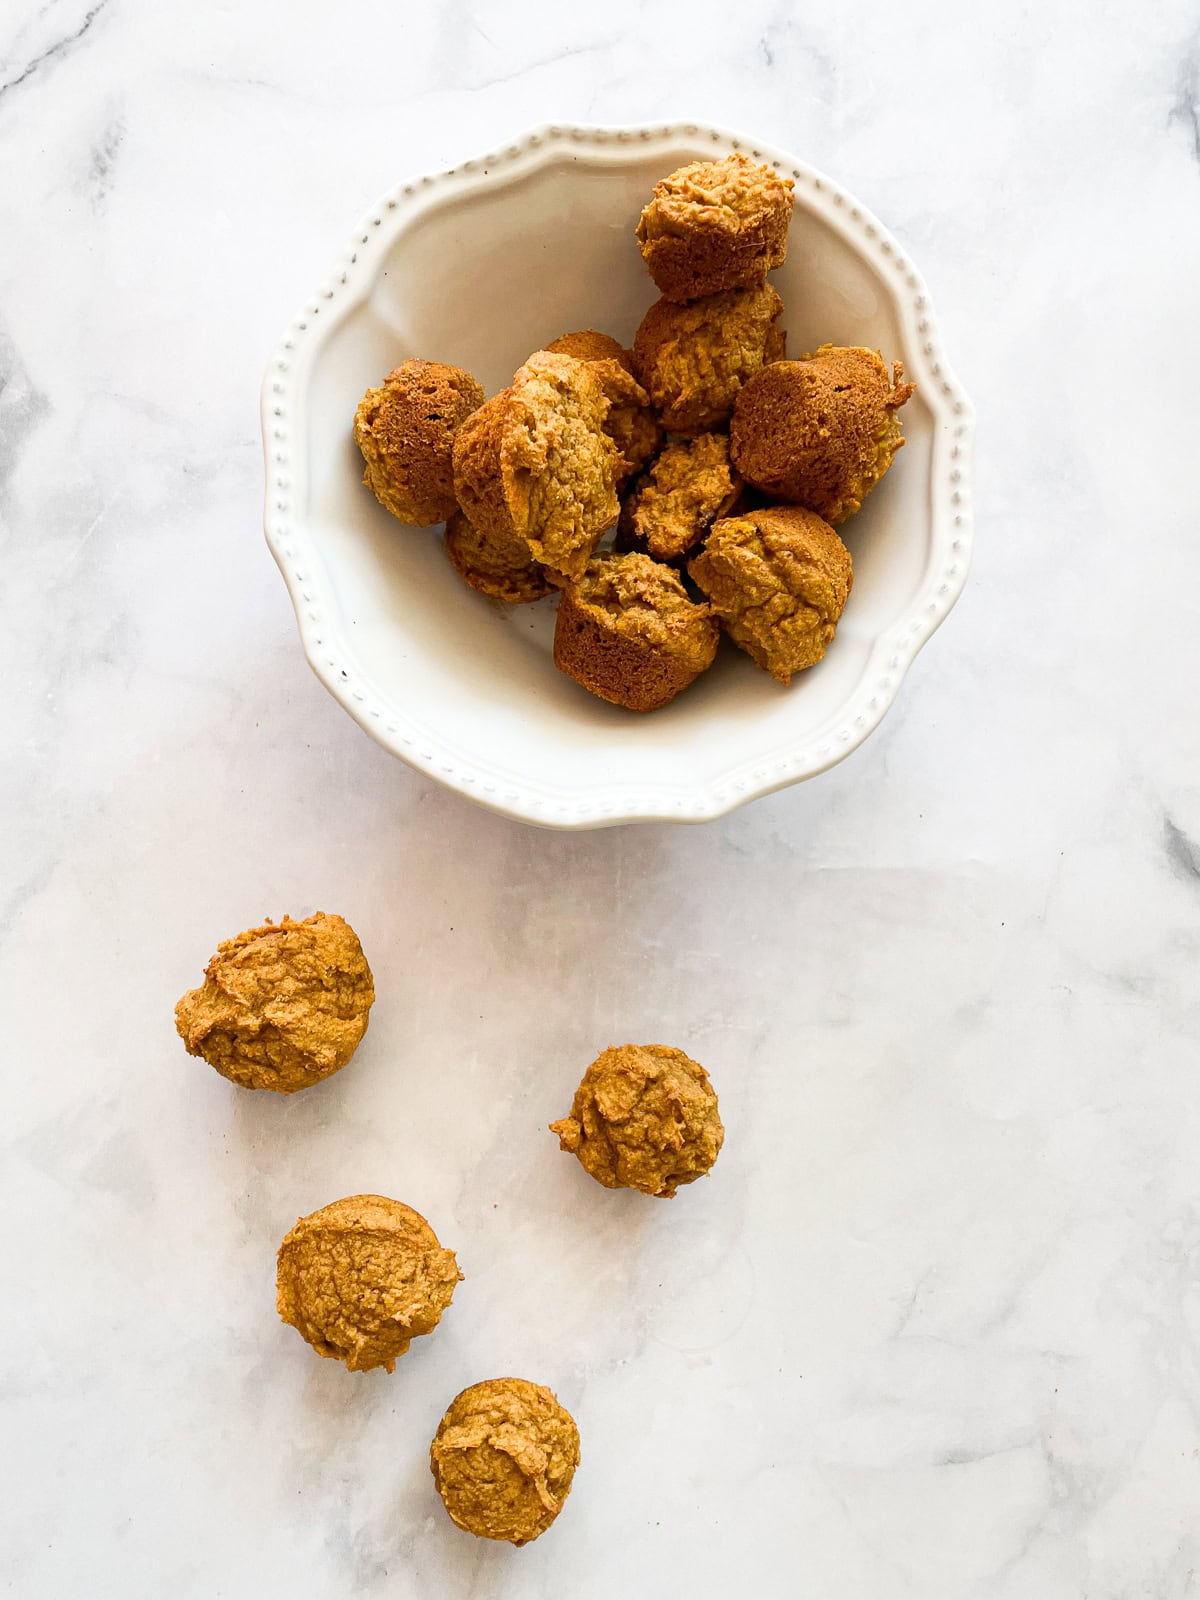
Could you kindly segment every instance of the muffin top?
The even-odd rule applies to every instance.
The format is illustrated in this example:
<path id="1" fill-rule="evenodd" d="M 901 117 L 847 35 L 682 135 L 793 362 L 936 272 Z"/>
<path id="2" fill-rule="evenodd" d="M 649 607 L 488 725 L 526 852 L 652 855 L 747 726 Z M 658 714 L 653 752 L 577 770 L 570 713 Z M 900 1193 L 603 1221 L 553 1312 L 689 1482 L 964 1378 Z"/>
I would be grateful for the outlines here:
<path id="1" fill-rule="evenodd" d="M 318 1082 L 346 1065 L 365 1032 L 375 996 L 372 975 L 355 932 L 340 916 L 317 913 L 298 923 L 285 915 L 279 924 L 268 922 L 221 943 L 206 967 L 203 985 L 186 993 L 176 1005 L 176 1027 L 190 1054 L 201 1056 L 223 1075 L 240 1086 L 289 1094 Z"/>
<path id="2" fill-rule="evenodd" d="M 722 1146 L 724 1133 L 715 1092 L 704 1068 L 678 1048 L 658 1045 L 626 1045 L 606 1049 L 588 1068 L 576 1092 L 570 1115 L 551 1125 L 564 1151 L 575 1154 L 588 1173 L 606 1188 L 632 1187 L 654 1197 L 671 1198 L 679 1187 L 709 1172 Z"/>
<path id="3" fill-rule="evenodd" d="M 854 579 L 850 554 L 834 530 L 817 515 L 796 507 L 773 507 L 717 521 L 703 550 L 689 562 L 689 572 L 734 640 L 761 667 L 786 685 L 794 673 L 819 662 L 832 639 Z"/>
<path id="4" fill-rule="evenodd" d="M 453 1252 L 442 1247 L 427 1220 L 413 1209 L 386 1196 L 364 1194 L 336 1201 L 297 1221 L 279 1247 L 277 1269 L 277 1309 L 282 1320 L 295 1327 L 321 1355 L 344 1361 L 349 1371 L 365 1371 L 381 1366 L 392 1372 L 396 1358 L 407 1351 L 412 1338 L 428 1333 L 437 1325 L 461 1278 Z"/>
<path id="5" fill-rule="evenodd" d="M 633 355 L 635 369 L 662 426 L 669 432 L 688 435 L 712 430 L 728 421 L 741 388 L 767 364 L 783 355 L 783 334 L 773 325 L 783 310 L 782 300 L 768 284 L 730 289 L 683 305 L 662 298 L 648 310 L 635 336 Z"/>
<path id="6" fill-rule="evenodd" d="M 579 577 L 602 534 L 616 521 L 619 511 L 614 485 L 622 457 L 604 429 L 612 403 L 592 364 L 566 355 L 538 351 L 516 372 L 512 385 L 481 406 L 459 430 L 454 443 L 454 481 L 461 509 L 484 535 L 506 543 L 517 542 L 529 558 L 562 578 Z"/>
<path id="7" fill-rule="evenodd" d="M 689 552 L 704 536 L 715 520 L 729 510 L 737 493 L 738 479 L 731 466 L 728 437 L 710 432 L 691 439 L 670 439 L 632 490 L 623 507 L 619 530 L 622 543 L 662 561 L 677 560 Z"/>
<path id="8" fill-rule="evenodd" d="M 710 665 L 718 631 L 705 606 L 693 602 L 675 570 L 639 552 L 603 555 L 593 557 L 581 578 L 569 588 L 573 603 L 603 625 L 660 652 L 676 657 L 698 672 Z"/>
<path id="9" fill-rule="evenodd" d="M 553 1523 L 568 1496 L 580 1455 L 579 1433 L 573 1419 L 549 1388 L 508 1376 L 477 1383 L 462 1391 L 446 1410 L 431 1446 L 430 1462 L 436 1486 L 450 1517 L 467 1532 L 521 1546 L 540 1536 Z"/>
<path id="10" fill-rule="evenodd" d="M 756 163 L 737 152 L 721 160 L 702 160 L 685 165 L 656 184 L 652 199 L 642 212 L 636 231 L 644 261 L 662 295 L 683 302 L 740 285 L 761 282 L 768 271 L 784 262 L 793 200 L 792 183 L 769 166 Z"/>

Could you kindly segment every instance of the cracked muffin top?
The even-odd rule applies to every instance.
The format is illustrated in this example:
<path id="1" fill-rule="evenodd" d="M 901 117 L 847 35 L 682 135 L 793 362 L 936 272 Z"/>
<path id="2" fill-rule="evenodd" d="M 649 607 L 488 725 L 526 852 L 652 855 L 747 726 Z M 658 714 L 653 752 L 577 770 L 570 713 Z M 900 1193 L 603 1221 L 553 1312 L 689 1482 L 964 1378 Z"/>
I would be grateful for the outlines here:
<path id="1" fill-rule="evenodd" d="M 564 587 L 555 628 L 554 659 L 556 667 L 601 698 L 640 713 L 661 708 L 712 664 L 720 634 L 707 606 L 693 603 L 675 570 L 639 553 L 605 553 L 592 558 L 580 579 Z"/>
<path id="2" fill-rule="evenodd" d="M 405 523 L 427 527 L 444 521 L 456 510 L 452 461 L 453 437 L 460 423 L 484 402 L 484 390 L 464 369 L 429 361 L 409 360 L 390 371 L 380 387 L 369 389 L 359 404 L 354 418 L 354 436 L 364 460 L 364 482 L 383 506 Z"/>
<path id="3" fill-rule="evenodd" d="M 627 637 L 636 638 L 656 650 L 676 655 L 700 671 L 710 663 L 715 629 L 705 608 L 694 603 L 674 570 L 640 553 L 615 554 L 596 556 L 570 591 L 572 602 L 599 618 L 603 618 Z"/>
<path id="4" fill-rule="evenodd" d="M 768 166 L 754 162 L 740 152 L 721 159 L 693 161 L 656 183 L 652 199 L 641 213 L 636 232 L 643 259 L 660 292 L 668 299 L 684 302 L 737 286 L 761 282 L 768 271 L 782 264 L 786 256 L 787 236 L 793 205 L 793 183 Z"/>
<path id="5" fill-rule="evenodd" d="M 658 560 L 668 562 L 682 558 L 701 541 L 715 520 L 730 510 L 741 482 L 731 467 L 728 437 L 710 433 L 690 439 L 670 439 L 629 494 L 623 506 L 619 527 L 619 546 L 644 552 Z"/>
<path id="6" fill-rule="evenodd" d="M 201 1056 L 225 1078 L 242 1086 L 290 1094 L 329 1077 L 348 1062 L 366 1030 L 375 995 L 372 976 L 356 934 L 340 916 L 317 913 L 298 923 L 285 915 L 279 924 L 268 922 L 221 943 L 206 967 L 204 985 L 185 993 L 176 1006 L 176 1027 L 190 1055 Z"/>
<path id="7" fill-rule="evenodd" d="M 392 1373 L 396 1359 L 408 1350 L 411 1339 L 433 1331 L 461 1279 L 454 1253 L 442 1247 L 427 1220 L 412 1208 L 385 1196 L 366 1194 L 339 1200 L 297 1221 L 280 1245 L 277 1262 L 277 1311 L 284 1322 L 296 1328 L 318 1354 L 344 1362 L 349 1371 L 366 1371 L 381 1366 Z"/>
<path id="8" fill-rule="evenodd" d="M 450 1517 L 459 1527 L 477 1536 L 523 1545 L 543 1534 L 557 1517 L 569 1493 L 580 1455 L 579 1433 L 574 1420 L 549 1389 L 526 1380 L 508 1377 L 482 1381 L 462 1391 L 446 1410 L 431 1446 L 430 1463 L 437 1490 Z"/>
<path id="9" fill-rule="evenodd" d="M 453 453 L 455 489 L 462 510 L 485 537 L 524 544 L 527 556 L 561 578 L 579 577 L 602 534 L 616 521 L 619 509 L 614 487 L 622 457 L 604 429 L 612 402 L 591 364 L 560 354 L 537 352 L 519 369 L 510 387 L 488 401 L 466 421 L 456 434 Z"/>
<path id="10" fill-rule="evenodd" d="M 826 345 L 797 361 L 780 361 L 752 378 L 738 395 L 731 430 L 733 460 L 747 481 L 776 499 L 803 506 L 836 525 L 858 510 L 870 489 L 884 476 L 904 441 L 898 413 L 914 393 L 915 385 L 903 382 L 900 362 L 889 370 L 877 350 Z"/>
<path id="11" fill-rule="evenodd" d="M 652 1196 L 670 1199 L 679 1187 L 707 1174 L 716 1160 L 725 1137 L 717 1100 L 706 1070 L 682 1051 L 666 1045 L 625 1045 L 606 1049 L 588 1068 L 575 1094 L 570 1115 L 550 1125 L 564 1151 L 574 1154 L 592 1177 L 607 1188 L 630 1187 Z"/>
<path id="12" fill-rule="evenodd" d="M 853 582 L 851 555 L 834 530 L 817 515 L 797 507 L 773 507 L 722 520 L 715 525 L 703 550 L 689 562 L 689 572 L 734 642 L 781 683 L 788 684 L 793 674 L 819 662 L 832 640 Z"/>
<path id="13" fill-rule="evenodd" d="M 782 359 L 785 335 L 773 325 L 784 307 L 775 290 L 766 284 L 734 289 L 680 306 L 662 298 L 647 312 L 635 336 L 633 355 L 636 373 L 664 430 L 690 436 L 717 428 L 729 420 L 741 388 L 768 363 Z"/>

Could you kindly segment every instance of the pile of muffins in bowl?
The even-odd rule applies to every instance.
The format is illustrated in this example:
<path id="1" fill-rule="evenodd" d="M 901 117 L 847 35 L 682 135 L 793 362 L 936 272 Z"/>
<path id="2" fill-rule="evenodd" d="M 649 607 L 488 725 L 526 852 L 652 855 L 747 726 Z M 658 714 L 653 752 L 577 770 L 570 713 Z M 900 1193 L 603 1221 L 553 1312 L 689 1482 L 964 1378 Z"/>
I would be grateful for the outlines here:
<path id="1" fill-rule="evenodd" d="M 898 413 L 914 390 L 875 350 L 824 344 L 800 359 L 786 360 L 782 302 L 765 277 L 786 258 L 792 182 L 741 154 L 688 164 L 659 182 L 636 227 L 641 255 L 661 295 L 642 320 L 630 351 L 594 328 L 567 333 L 530 355 L 505 389 L 488 399 L 471 373 L 434 361 L 406 360 L 361 399 L 353 424 L 368 489 L 401 523 L 419 528 L 444 524 L 446 554 L 465 583 L 494 601 L 516 606 L 558 595 L 553 661 L 559 669 L 608 702 L 640 712 L 662 708 L 713 664 L 721 633 L 782 684 L 823 658 L 854 583 L 851 555 L 835 531 L 886 473 L 904 441 Z"/>

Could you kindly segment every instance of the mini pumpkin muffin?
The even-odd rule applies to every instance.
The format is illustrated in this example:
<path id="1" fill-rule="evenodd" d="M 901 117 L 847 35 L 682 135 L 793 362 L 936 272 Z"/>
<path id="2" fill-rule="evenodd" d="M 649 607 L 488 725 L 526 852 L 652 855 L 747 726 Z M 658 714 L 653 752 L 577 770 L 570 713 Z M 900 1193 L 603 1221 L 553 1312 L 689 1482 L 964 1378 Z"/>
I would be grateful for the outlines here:
<path id="1" fill-rule="evenodd" d="M 700 160 L 682 167 L 656 183 L 652 200 L 641 213 L 636 232 L 643 259 L 660 293 L 672 301 L 687 301 L 737 286 L 761 282 L 767 271 L 782 264 L 786 256 L 787 234 L 793 207 L 793 183 L 768 166 L 755 163 L 737 152 L 720 160 Z"/>
<path id="2" fill-rule="evenodd" d="M 456 571 L 469 586 L 488 597 L 512 604 L 533 602 L 550 593 L 552 588 L 542 567 L 528 558 L 527 547 L 515 541 L 505 544 L 481 534 L 460 510 L 447 521 L 444 538 L 447 554 Z"/>
<path id="3" fill-rule="evenodd" d="M 574 1154 L 589 1174 L 606 1188 L 631 1187 L 654 1197 L 671 1198 L 679 1187 L 705 1175 L 715 1163 L 725 1137 L 716 1096 L 706 1070 L 682 1051 L 665 1045 L 629 1045 L 605 1049 L 587 1070 L 575 1094 L 570 1115 L 550 1125 L 563 1151 Z"/>
<path id="4" fill-rule="evenodd" d="M 562 1509 L 580 1459 L 580 1441 L 575 1421 L 548 1388 L 512 1377 L 481 1381 L 460 1392 L 445 1413 L 430 1448 L 430 1463 L 437 1490 L 451 1519 L 462 1529 L 477 1536 L 523 1546 L 547 1531 Z"/>
<path id="5" fill-rule="evenodd" d="M 773 325 L 783 309 L 782 301 L 770 285 L 733 289 L 682 305 L 661 298 L 646 314 L 636 334 L 633 349 L 635 371 L 664 430 L 689 436 L 712 430 L 729 421 L 740 390 L 768 363 L 782 359 L 785 335 Z"/>
<path id="6" fill-rule="evenodd" d="M 890 372 L 877 350 L 827 345 L 798 361 L 782 361 L 763 370 L 742 389 L 735 408 L 731 432 L 733 460 L 747 481 L 777 500 L 801 505 L 836 525 L 858 510 L 870 489 L 884 476 L 904 441 L 898 412 L 913 394 L 915 385 L 902 382 L 902 365 L 896 362 Z"/>
<path id="7" fill-rule="evenodd" d="M 713 663 L 720 632 L 707 607 L 693 603 L 675 571 L 640 553 L 598 555 L 590 561 L 581 579 L 564 586 L 554 637 L 554 665 L 600 698 L 638 712 L 652 711 L 665 705 Z"/>
<path id="8" fill-rule="evenodd" d="M 367 1371 L 381 1366 L 392 1373 L 396 1359 L 408 1350 L 411 1340 L 434 1330 L 462 1278 L 453 1252 L 442 1247 L 427 1220 L 410 1207 L 384 1196 L 368 1194 L 339 1200 L 297 1221 L 280 1245 L 277 1261 L 277 1311 L 284 1322 L 296 1328 L 318 1354 L 344 1362 L 349 1371 Z"/>
<path id="9" fill-rule="evenodd" d="M 619 509 L 614 486 L 622 458 L 604 429 L 610 409 L 609 395 L 592 365 L 561 354 L 536 352 L 518 371 L 511 386 L 482 405 L 458 430 L 453 450 L 455 491 L 462 510 L 483 536 L 503 546 L 521 545 L 530 558 L 564 579 L 579 577 L 602 534 L 616 522 Z"/>
<path id="10" fill-rule="evenodd" d="M 484 390 L 470 374 L 459 368 L 427 361 L 407 360 L 390 372 L 378 388 L 369 389 L 358 405 L 354 421 L 354 438 L 364 458 L 364 482 L 383 506 L 405 523 L 427 527 L 444 521 L 456 510 L 452 462 L 453 437 L 460 423 L 484 402 Z"/>
<path id="11" fill-rule="evenodd" d="M 640 550 L 659 560 L 668 562 L 680 560 L 701 541 L 715 520 L 729 512 L 740 491 L 740 480 L 731 467 L 728 437 L 711 433 L 668 441 L 623 504 L 617 539 L 618 549 Z"/>
<path id="12" fill-rule="evenodd" d="M 203 1057 L 220 1074 L 240 1086 L 292 1094 L 334 1074 L 349 1061 L 366 1030 L 375 996 L 372 975 L 356 934 L 340 916 L 317 913 L 298 923 L 287 916 L 277 925 L 269 921 L 220 944 L 206 967 L 203 985 L 184 994 L 175 1008 L 176 1027 L 189 1054 Z"/>
<path id="13" fill-rule="evenodd" d="M 793 674 L 819 662 L 832 640 L 853 582 L 851 555 L 833 529 L 816 514 L 794 507 L 773 507 L 722 520 L 715 525 L 702 551 L 689 562 L 689 573 L 736 644 L 781 683 L 788 684 Z"/>
<path id="14" fill-rule="evenodd" d="M 615 360 L 632 375 L 631 354 L 614 337 L 593 329 L 586 329 L 563 335 L 543 347 L 551 353 L 563 354 L 588 362 Z"/>

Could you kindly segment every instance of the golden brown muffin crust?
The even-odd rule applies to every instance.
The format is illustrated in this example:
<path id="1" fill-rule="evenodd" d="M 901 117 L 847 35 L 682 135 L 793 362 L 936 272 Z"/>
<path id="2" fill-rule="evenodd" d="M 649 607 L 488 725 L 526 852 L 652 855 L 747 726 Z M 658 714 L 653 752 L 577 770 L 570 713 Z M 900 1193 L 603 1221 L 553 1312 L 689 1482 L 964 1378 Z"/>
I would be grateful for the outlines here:
<path id="1" fill-rule="evenodd" d="M 571 1114 L 550 1126 L 564 1151 L 573 1153 L 596 1181 L 609 1188 L 631 1187 L 652 1196 L 670 1199 L 678 1187 L 708 1173 L 717 1158 L 725 1137 L 716 1095 L 705 1069 L 680 1050 L 662 1045 L 625 1045 L 606 1049 L 587 1070 L 575 1094 Z"/>
<path id="2" fill-rule="evenodd" d="M 462 1391 L 446 1410 L 431 1446 L 430 1463 L 437 1490 L 450 1517 L 460 1528 L 477 1536 L 523 1545 L 545 1533 L 562 1509 L 580 1459 L 580 1439 L 574 1420 L 549 1389 L 518 1378 L 501 1378 L 478 1383 Z"/>
<path id="3" fill-rule="evenodd" d="M 460 510 L 447 521 L 444 536 L 445 549 L 454 568 L 468 585 L 488 597 L 512 604 L 534 602 L 553 591 L 541 565 L 521 557 L 519 546 L 513 547 L 501 545 L 480 533 Z"/>
<path id="4" fill-rule="evenodd" d="M 536 352 L 517 373 L 511 386 L 478 409 L 457 432 L 454 447 L 454 481 L 460 507 L 483 536 L 524 550 L 524 555 L 563 577 L 579 577 L 602 534 L 616 521 L 619 509 L 614 486 L 620 462 L 618 451 L 604 430 L 610 408 L 609 397 L 591 365 L 562 354 Z"/>
<path id="5" fill-rule="evenodd" d="M 712 663 L 720 634 L 706 606 L 694 604 L 674 570 L 638 553 L 594 556 L 580 580 L 565 586 L 555 625 L 554 665 L 600 698 L 641 713 L 666 705 Z"/>
<path id="6" fill-rule="evenodd" d="M 458 428 L 452 450 L 454 486 L 457 503 L 475 529 L 492 543 L 493 548 L 515 562 L 532 559 L 527 542 L 517 530 L 505 494 L 506 479 L 511 472 L 511 434 L 520 424 L 520 415 L 511 385 L 487 400 Z"/>
<path id="7" fill-rule="evenodd" d="M 692 439 L 674 439 L 666 444 L 624 502 L 618 531 L 618 548 L 640 550 L 661 561 L 678 561 L 701 541 L 715 520 L 728 513 L 740 490 L 740 479 L 731 467 L 728 437 L 717 434 L 701 434 Z"/>
<path id="8" fill-rule="evenodd" d="M 356 934 L 340 916 L 317 913 L 298 923 L 286 915 L 277 926 L 269 921 L 220 944 L 206 967 L 204 985 L 186 993 L 175 1006 L 176 1027 L 190 1055 L 201 1056 L 223 1076 L 243 1087 L 293 1093 L 332 1075 L 348 1062 L 366 1030 L 374 993 L 372 976 Z"/>
<path id="9" fill-rule="evenodd" d="M 633 352 L 636 373 L 664 430 L 688 436 L 712 430 L 728 421 L 741 388 L 763 368 L 764 363 L 782 354 L 783 333 L 772 326 L 784 308 L 779 297 L 769 285 L 728 290 L 681 306 L 661 298 L 646 314 L 635 337 Z"/>
<path id="10" fill-rule="evenodd" d="M 686 301 L 741 285 L 761 282 L 767 271 L 782 264 L 786 255 L 787 235 L 793 204 L 793 184 L 768 166 L 757 164 L 740 152 L 719 160 L 691 162 L 656 183 L 652 200 L 641 213 L 636 232 L 643 259 L 660 292 L 669 300 Z"/>
<path id="11" fill-rule="evenodd" d="M 793 674 L 819 662 L 832 640 L 853 582 L 851 555 L 833 529 L 817 515 L 796 507 L 776 507 L 722 520 L 715 525 L 703 550 L 689 564 L 689 571 L 733 640 L 778 681 L 788 684 Z"/>
<path id="12" fill-rule="evenodd" d="M 391 371 L 380 387 L 369 389 L 357 406 L 353 434 L 364 459 L 364 482 L 382 504 L 403 522 L 427 527 L 445 521 L 455 510 L 452 457 L 453 436 L 461 422 L 484 402 L 484 390 L 469 373 L 450 365 L 409 359 Z"/>
<path id="13" fill-rule="evenodd" d="M 366 1371 L 381 1366 L 392 1373 L 396 1359 L 408 1350 L 411 1339 L 428 1333 L 436 1327 L 461 1277 L 453 1252 L 442 1247 L 427 1220 L 412 1208 L 387 1197 L 367 1194 L 341 1199 L 297 1221 L 280 1245 L 277 1262 L 277 1309 L 282 1321 L 294 1327 L 320 1355 L 344 1362 L 349 1371 Z"/>
<path id="14" fill-rule="evenodd" d="M 747 481 L 776 499 L 804 506 L 835 525 L 858 510 L 870 489 L 883 477 L 904 442 L 898 412 L 913 394 L 915 385 L 902 382 L 902 364 L 895 363 L 890 374 L 879 352 L 863 348 L 825 345 L 799 361 L 783 361 L 762 370 L 739 393 L 731 429 L 733 459 Z"/>
<path id="15" fill-rule="evenodd" d="M 586 362 L 614 360 L 624 367 L 631 377 L 633 373 L 631 355 L 614 337 L 593 329 L 586 329 L 562 335 L 544 347 L 549 353 L 564 354 Z"/>

